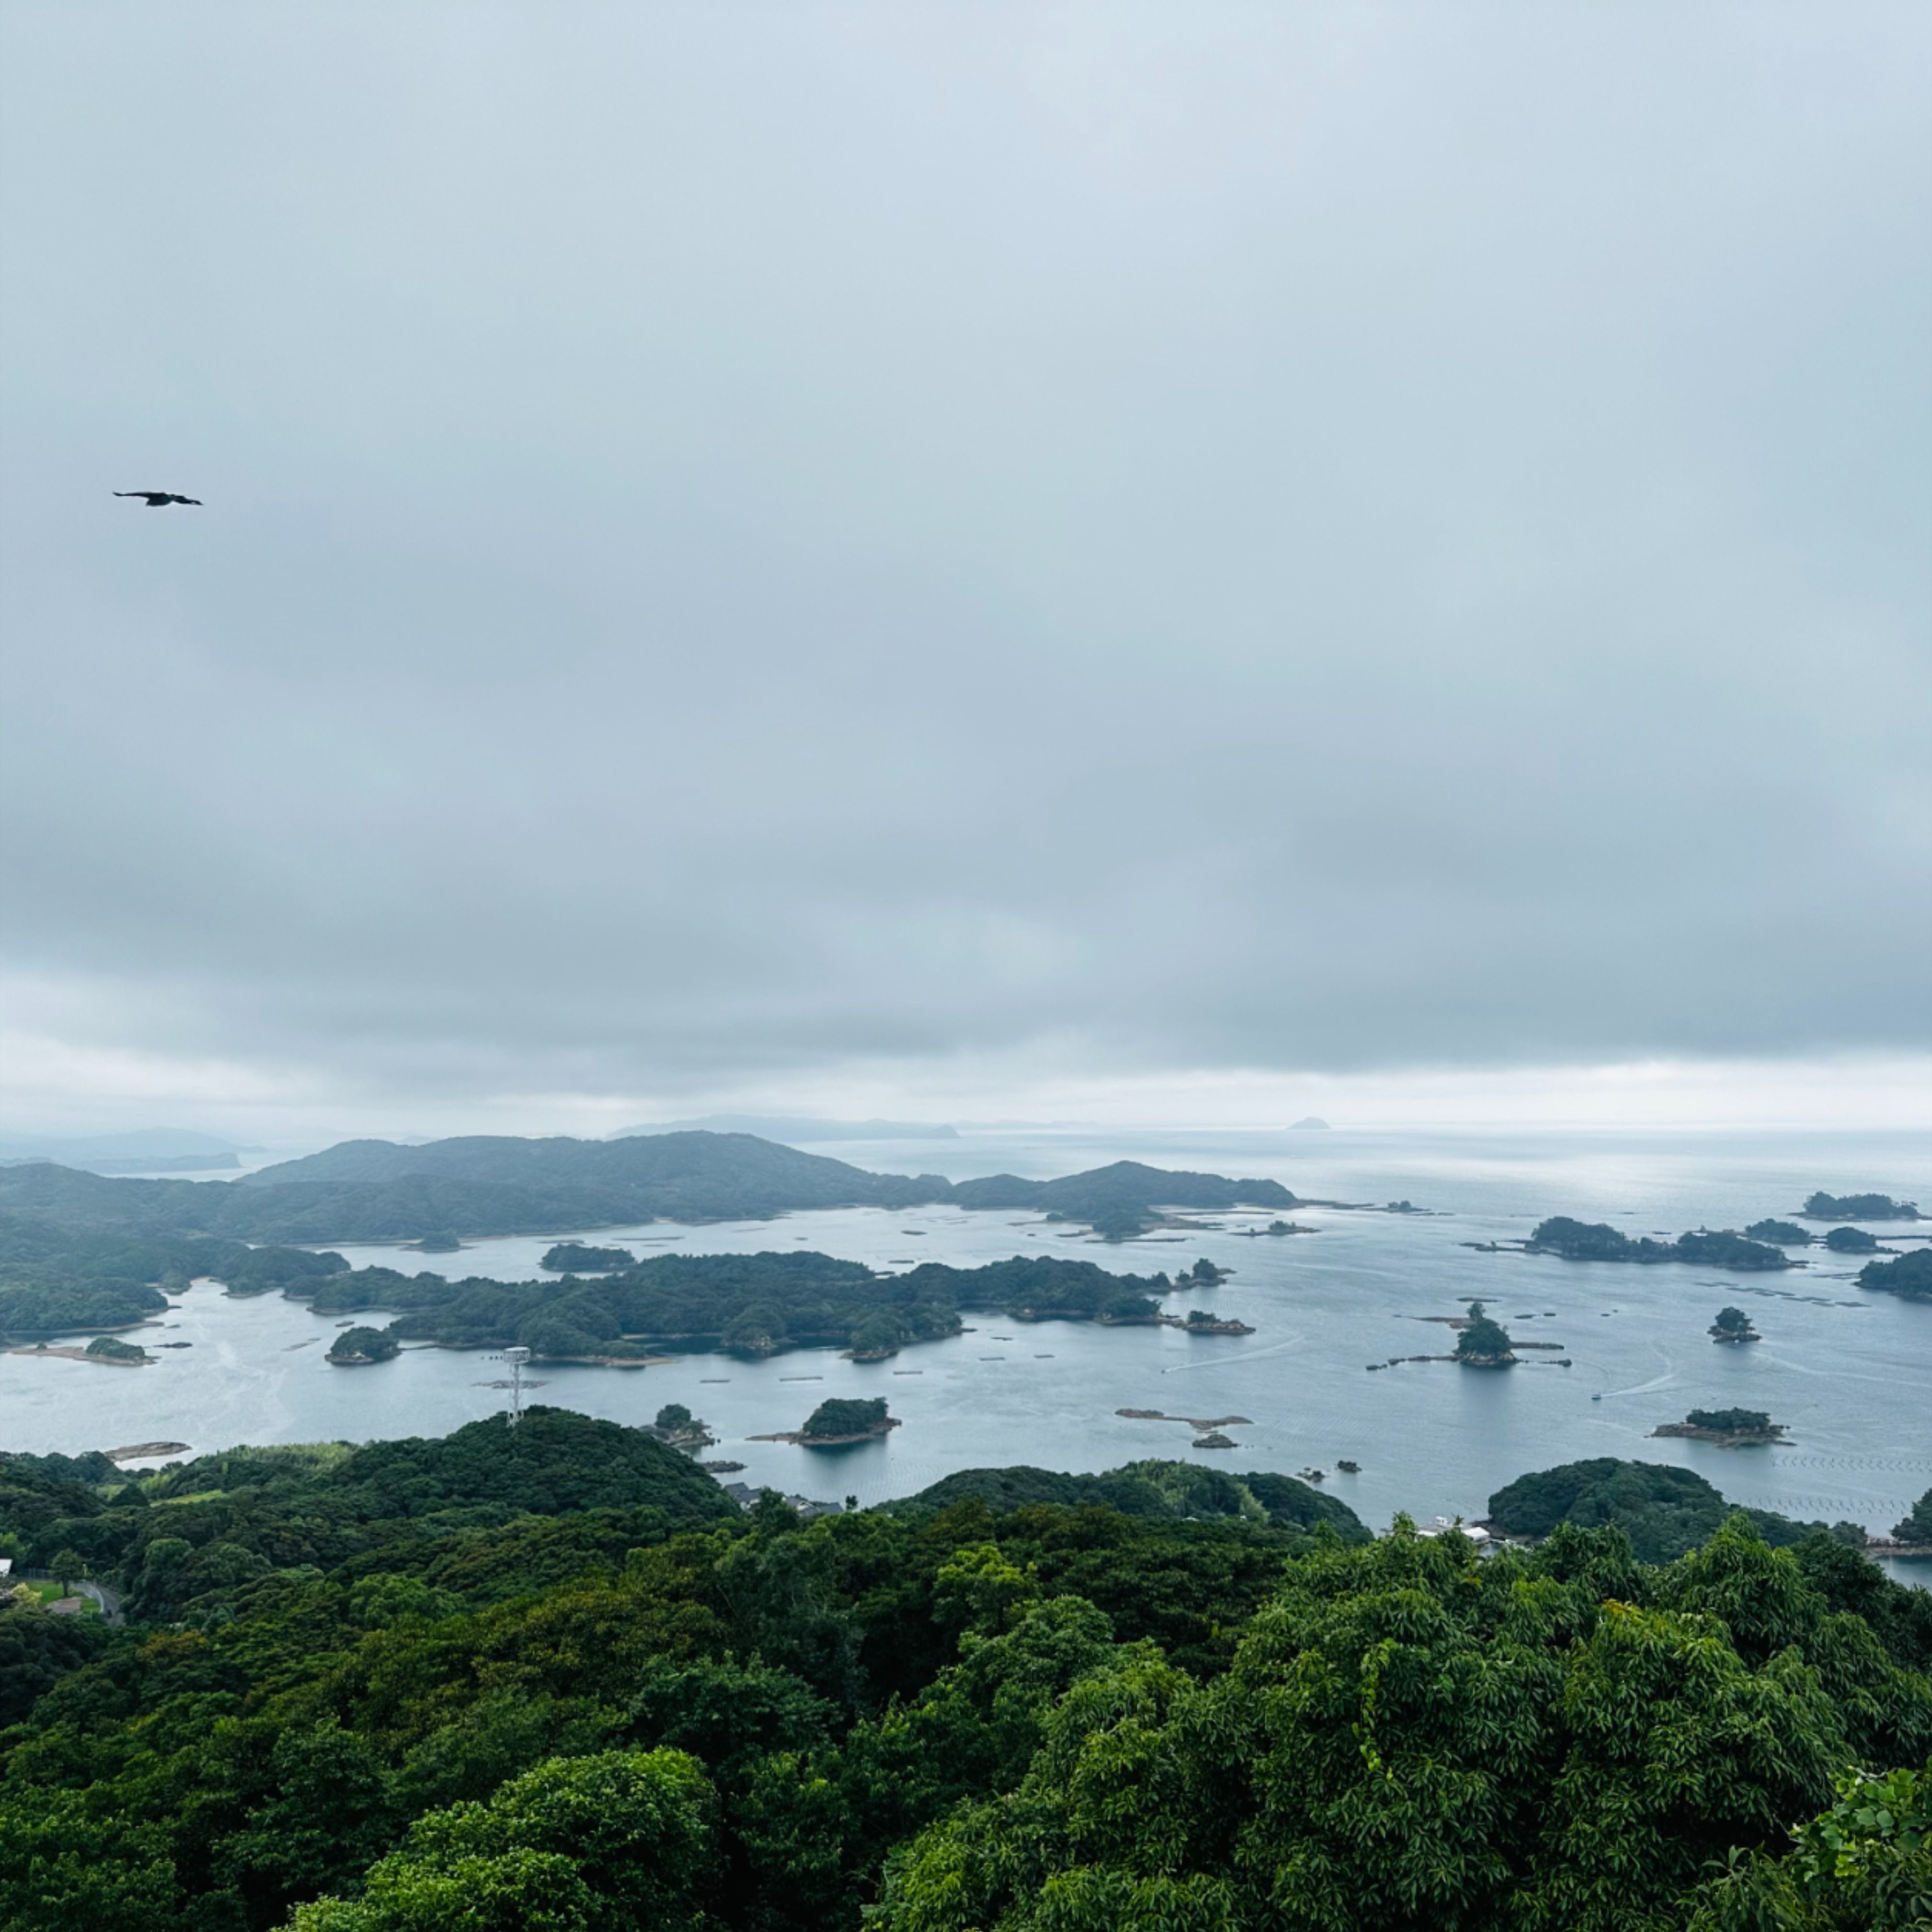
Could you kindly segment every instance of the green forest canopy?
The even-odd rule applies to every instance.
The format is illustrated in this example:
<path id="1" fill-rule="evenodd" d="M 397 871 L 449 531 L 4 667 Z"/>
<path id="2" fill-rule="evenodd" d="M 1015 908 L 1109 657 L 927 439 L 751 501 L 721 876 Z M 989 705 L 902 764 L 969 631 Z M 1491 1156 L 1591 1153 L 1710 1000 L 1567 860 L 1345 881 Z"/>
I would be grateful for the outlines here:
<path id="1" fill-rule="evenodd" d="M 1523 1475 L 1490 1496 L 1486 1522 L 1501 1534 L 1534 1538 L 1548 1535 L 1562 1522 L 1582 1527 L 1614 1526 L 1628 1538 L 1637 1557 L 1650 1562 L 1669 1562 L 1707 1540 L 1733 1511 L 1720 1494 L 1704 1477 L 1680 1467 L 1604 1457 L 1585 1460 Z M 1822 1523 L 1799 1523 L 1772 1512 L 1747 1510 L 1756 1532 L 1775 1547 L 1790 1545 L 1826 1529 Z M 1861 1541 L 1863 1533 L 1847 1525 L 1833 1532 Z"/>
<path id="2" fill-rule="evenodd" d="M 1932 1871 L 1918 1832 L 1932 1737 L 1932 1603 L 1822 1534 L 1774 1549 L 1734 1514 L 1670 1563 L 1642 1563 L 1614 1522 L 1484 1561 L 1459 1533 L 1362 1541 L 1250 1510 L 1126 1514 L 1087 1491 L 1062 1502 L 970 1493 L 803 1523 L 774 1497 L 741 1513 L 690 1462 L 637 1432 L 542 1408 L 431 1442 L 234 1451 L 127 1483 L 104 1458 L 0 1458 L 0 1523 L 14 1537 L 94 1539 L 88 1567 L 132 1584 L 129 1630 L 0 1610 L 0 1875 L 4 1932 L 1138 1932 L 1455 1928 L 1455 1932 L 1822 1932 L 1906 1924 Z M 1115 1493 L 1193 1503 L 1156 1464 Z"/>

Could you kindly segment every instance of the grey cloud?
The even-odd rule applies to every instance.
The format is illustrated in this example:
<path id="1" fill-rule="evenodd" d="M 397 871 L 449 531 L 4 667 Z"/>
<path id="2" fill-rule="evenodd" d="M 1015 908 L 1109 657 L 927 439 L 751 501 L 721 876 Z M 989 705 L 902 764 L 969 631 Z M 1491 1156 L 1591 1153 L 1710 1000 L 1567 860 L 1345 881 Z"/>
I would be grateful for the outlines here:
<path id="1" fill-rule="evenodd" d="M 10 8 L 1 151 L 8 694 L 0 721 L 0 968 L 62 987 L 74 1036 L 296 1068 L 394 1092 L 521 1086 L 623 1092 L 850 1064 L 1012 1054 L 1038 1040 L 1091 1067 L 1300 1066 L 1932 1046 L 1932 762 L 1927 760 L 1928 19 L 1917 8 L 1505 8 L 434 7 L 279 11 L 186 2 L 169 9 Z M 105 493 L 152 484 L 203 496 L 206 509 L 148 513 Z"/>

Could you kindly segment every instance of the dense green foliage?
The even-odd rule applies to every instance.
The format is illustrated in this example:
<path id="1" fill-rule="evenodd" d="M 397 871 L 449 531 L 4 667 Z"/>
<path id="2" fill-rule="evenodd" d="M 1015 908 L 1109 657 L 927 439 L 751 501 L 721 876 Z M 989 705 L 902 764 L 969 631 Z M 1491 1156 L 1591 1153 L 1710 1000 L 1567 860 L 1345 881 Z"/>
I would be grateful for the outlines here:
<path id="1" fill-rule="evenodd" d="M 1710 1333 L 1720 1338 L 1736 1340 L 1753 1336 L 1754 1330 L 1751 1318 L 1746 1312 L 1734 1306 L 1726 1306 L 1719 1310 L 1712 1325 Z"/>
<path id="2" fill-rule="evenodd" d="M 1818 1220 L 1916 1220 L 1922 1217 L 1914 1204 L 1899 1202 L 1886 1195 L 1869 1192 L 1838 1198 L 1820 1191 L 1809 1196 L 1802 1210 L 1808 1217 Z"/>
<path id="3" fill-rule="evenodd" d="M 371 1866 L 358 1900 L 326 1899 L 296 1910 L 296 1932 L 441 1932 L 441 1928 L 500 1928 L 501 1932 L 596 1932 L 614 1925 L 681 1932 L 705 1924 L 696 1896 L 714 1856 L 712 1788 L 698 1761 L 685 1752 L 662 1748 L 550 1759 L 500 1786 L 486 1802 L 466 1801 L 426 1811 L 413 1822 L 401 1845 Z"/>
<path id="4" fill-rule="evenodd" d="M 1932 1762 L 1922 1772 L 1900 1767 L 1883 1774 L 1855 1768 L 1836 1779 L 1837 1802 L 1797 1830 L 1796 1856 L 1782 1862 L 1732 1859 L 1720 1883 L 1708 1890 L 1696 1922 L 1696 1932 L 1758 1932 L 1768 1924 L 1784 1932 L 1886 1932 L 1886 1928 L 1924 1928 L 1932 1918 Z"/>
<path id="5" fill-rule="evenodd" d="M 105 1460 L 0 1456 L 0 1524 L 26 1567 L 48 1567 L 56 1552 L 70 1546 L 86 1557 L 92 1574 L 115 1581 L 129 1594 L 130 1610 L 141 1616 L 178 1616 L 189 1604 L 278 1570 L 306 1564 L 336 1565 L 374 1549 L 498 1526 L 519 1515 L 553 1516 L 578 1510 L 622 1510 L 661 1528 L 697 1526 L 731 1514 L 734 1507 L 714 1481 L 681 1456 L 643 1433 L 556 1409 L 535 1408 L 514 1431 L 500 1415 L 441 1438 L 412 1438 L 350 1449 L 343 1444 L 237 1450 L 200 1458 L 130 1482 Z"/>
<path id="6" fill-rule="evenodd" d="M 1757 1923 L 1840 1932 L 1918 1882 L 1923 1793 L 1907 1771 L 1932 1750 L 1932 1604 L 1822 1536 L 1774 1552 L 1739 1517 L 1667 1568 L 1640 1564 L 1617 1528 L 1559 1528 L 1540 1550 L 1482 1561 L 1460 1535 L 1357 1540 L 1274 1518 L 1300 1484 L 1157 1463 L 1088 1479 L 990 1471 L 982 1487 L 1106 1484 L 1135 1514 L 1076 1494 L 992 1508 L 976 1492 L 803 1523 L 773 1496 L 740 1514 L 692 1466 L 640 1432 L 541 1408 L 435 1442 L 230 1453 L 141 1478 L 133 1502 L 104 1458 L 0 1458 L 0 1526 L 27 1538 L 96 1533 L 95 1570 L 137 1586 L 127 1633 L 0 1610 L 1 1932 L 858 1932 L 868 1904 L 879 1932 L 1136 1932 L 1269 1927 L 1285 1932 L 1736 1932 Z M 166 1544 L 165 1571 L 226 1547 L 193 1596 L 139 1593 Z M 1772 1898 L 1810 1918 L 1740 1916 Z"/>
<path id="7" fill-rule="evenodd" d="M 800 1434 L 808 1443 L 817 1439 L 833 1439 L 881 1432 L 888 1425 L 888 1405 L 884 1399 L 830 1398 L 818 1404 L 805 1424 Z"/>
<path id="8" fill-rule="evenodd" d="M 1323 1523 L 1347 1543 L 1366 1542 L 1369 1532 L 1346 1504 L 1294 1478 L 1261 1472 L 1240 1476 L 1192 1463 L 1148 1460 L 1097 1474 L 1070 1474 L 1020 1466 L 956 1472 L 912 1498 L 884 1507 L 898 1514 L 914 1514 L 972 1500 L 999 1513 L 1046 1504 L 1064 1508 L 1099 1505 L 1130 1516 L 1151 1518 L 1264 1521 L 1310 1529 Z"/>
<path id="9" fill-rule="evenodd" d="M 1669 1570 L 1639 1570 L 1616 1538 L 1566 1532 L 1538 1555 L 1476 1564 L 1461 1539 L 1397 1537 L 1362 1552 L 1334 1551 L 1292 1565 L 1280 1595 L 1250 1624 L 1229 1670 L 1203 1685 L 1155 1655 L 1124 1658 L 1084 1676 L 1054 1708 L 1024 1779 L 931 1827 L 889 1870 L 880 1922 L 896 1932 L 1088 1932 L 1277 1926 L 1305 1932 L 1514 1928 L 1526 1932 L 1652 1932 L 1721 1907 L 1706 1874 L 1726 1862 L 1760 1883 L 1778 1873 L 1756 1848 L 1782 1846 L 1785 1828 L 1831 1801 L 1834 1775 L 1856 1760 L 1916 1763 L 1928 1742 L 1932 1685 L 1887 1657 L 1856 1618 L 1834 1616 L 1792 1555 L 1772 1552 L 1736 1521 Z M 1864 1670 L 1890 1713 L 1870 1732 L 1858 1708 Z"/>
<path id="10" fill-rule="evenodd" d="M 0 1600 L 0 1732 L 28 1716 L 38 1699 L 62 1677 L 98 1654 L 107 1642 L 105 1628 L 98 1619 L 29 1614 L 24 1607 L 9 1608 Z"/>
<path id="11" fill-rule="evenodd" d="M 1932 1544 L 1932 1489 L 1921 1496 L 1909 1514 L 1893 1528 L 1892 1534 L 1898 1540 L 1906 1543 Z"/>
<path id="12" fill-rule="evenodd" d="M 1908 1300 L 1932 1300 L 1932 1249 L 1922 1249 L 1899 1256 L 1896 1259 L 1869 1262 L 1861 1270 L 1857 1279 L 1860 1288 L 1896 1294 Z"/>
<path id="13" fill-rule="evenodd" d="M 1704 1478 L 1683 1468 L 1600 1457 L 1521 1476 L 1489 1498 L 1488 1521 L 1502 1534 L 1519 1537 L 1545 1537 L 1563 1522 L 1581 1527 L 1614 1526 L 1628 1537 L 1638 1558 L 1653 1563 L 1674 1559 L 1708 1539 L 1732 1511 L 1723 1497 Z M 1773 1512 L 1745 1511 L 1766 1541 L 1779 1546 L 1796 1542 L 1823 1526 L 1798 1524 Z"/>
<path id="14" fill-rule="evenodd" d="M 317 1314 L 335 1316 L 380 1310 L 398 1313 L 391 1331 L 398 1340 L 428 1340 L 459 1347 L 527 1346 L 540 1358 L 580 1358 L 645 1353 L 650 1345 L 722 1348 L 761 1354 L 794 1346 L 848 1346 L 875 1354 L 958 1332 L 961 1310 L 994 1310 L 1016 1318 L 1152 1322 L 1167 1278 L 1114 1275 L 1088 1262 L 1024 1256 L 972 1269 L 927 1263 L 898 1276 L 878 1275 L 865 1264 L 798 1250 L 753 1255 L 658 1255 L 592 1281 L 572 1276 L 516 1282 L 368 1268 L 291 1286 L 286 1292 L 309 1298 Z"/>

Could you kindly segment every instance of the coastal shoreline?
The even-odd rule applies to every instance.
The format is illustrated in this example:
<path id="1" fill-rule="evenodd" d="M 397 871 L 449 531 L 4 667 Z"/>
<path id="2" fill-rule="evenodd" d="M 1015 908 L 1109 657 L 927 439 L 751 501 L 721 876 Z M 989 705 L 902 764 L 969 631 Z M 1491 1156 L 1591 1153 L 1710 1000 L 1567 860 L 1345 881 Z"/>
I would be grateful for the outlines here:
<path id="1" fill-rule="evenodd" d="M 84 1348 L 49 1344 L 14 1345 L 5 1350 L 8 1354 L 42 1358 L 59 1358 L 121 1367 L 134 1368 L 153 1365 L 152 1358 L 144 1355 L 138 1358 L 120 1357 L 91 1353 Z"/>

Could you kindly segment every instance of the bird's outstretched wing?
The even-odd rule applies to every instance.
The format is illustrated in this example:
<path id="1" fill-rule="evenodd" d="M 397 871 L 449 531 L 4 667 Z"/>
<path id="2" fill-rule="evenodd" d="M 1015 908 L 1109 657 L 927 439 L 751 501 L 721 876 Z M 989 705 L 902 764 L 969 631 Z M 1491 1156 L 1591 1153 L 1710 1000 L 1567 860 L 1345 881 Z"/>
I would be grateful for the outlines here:
<path id="1" fill-rule="evenodd" d="M 142 499 L 147 507 L 161 507 L 172 504 L 202 506 L 200 500 L 191 499 L 181 494 L 166 491 L 138 490 L 132 491 L 116 491 L 110 493 L 118 497 Z"/>

